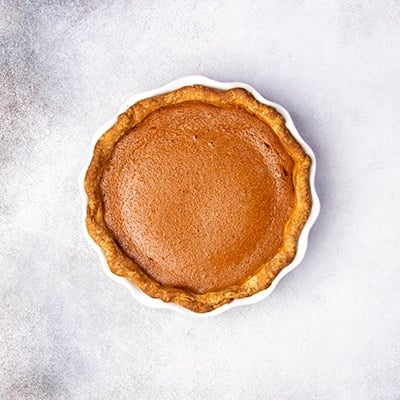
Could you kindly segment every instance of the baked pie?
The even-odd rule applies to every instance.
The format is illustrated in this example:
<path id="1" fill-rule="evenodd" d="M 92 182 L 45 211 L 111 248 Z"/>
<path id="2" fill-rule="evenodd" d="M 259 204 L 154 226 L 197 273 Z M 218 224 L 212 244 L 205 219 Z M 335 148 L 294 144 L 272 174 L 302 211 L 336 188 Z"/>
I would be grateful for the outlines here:
<path id="1" fill-rule="evenodd" d="M 250 296 L 268 287 L 280 271 L 295 258 L 298 238 L 311 210 L 310 175 L 311 159 L 287 129 L 284 118 L 273 108 L 259 102 L 246 89 L 219 90 L 199 85 L 185 87 L 137 102 L 120 115 L 116 123 L 99 138 L 84 180 L 88 200 L 86 223 L 89 234 L 104 252 L 110 269 L 115 274 L 126 278 L 148 295 L 166 302 L 174 302 L 195 312 L 207 312 L 239 298 Z"/>

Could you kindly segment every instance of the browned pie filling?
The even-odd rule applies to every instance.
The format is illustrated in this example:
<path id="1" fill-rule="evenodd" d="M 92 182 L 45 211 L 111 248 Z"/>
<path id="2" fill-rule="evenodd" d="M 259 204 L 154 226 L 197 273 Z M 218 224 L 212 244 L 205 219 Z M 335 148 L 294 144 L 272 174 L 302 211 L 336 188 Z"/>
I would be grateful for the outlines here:
<path id="1" fill-rule="evenodd" d="M 295 255 L 297 238 L 310 210 L 308 175 L 310 163 L 309 158 L 285 128 L 283 119 L 274 109 L 260 104 L 245 91 L 240 89 L 222 92 L 200 87 L 192 87 L 137 103 L 121 116 L 117 124 L 99 140 L 86 179 L 86 188 L 89 199 L 87 224 L 89 232 L 105 252 L 112 271 L 129 279 L 151 296 L 178 303 L 195 311 L 207 311 L 239 297 L 247 296 L 268 286 L 276 275 Z"/>
<path id="2" fill-rule="evenodd" d="M 293 162 L 270 128 L 256 117 L 237 107 L 217 107 L 206 103 L 189 101 L 176 105 L 168 106 L 152 113 L 139 124 L 124 135 L 117 144 L 102 176 L 101 187 L 105 210 L 105 221 L 120 247 L 160 284 L 184 288 L 197 293 L 220 290 L 240 283 L 257 271 L 262 263 L 270 260 L 282 244 L 284 227 L 291 213 L 294 202 L 293 186 L 291 181 Z"/>

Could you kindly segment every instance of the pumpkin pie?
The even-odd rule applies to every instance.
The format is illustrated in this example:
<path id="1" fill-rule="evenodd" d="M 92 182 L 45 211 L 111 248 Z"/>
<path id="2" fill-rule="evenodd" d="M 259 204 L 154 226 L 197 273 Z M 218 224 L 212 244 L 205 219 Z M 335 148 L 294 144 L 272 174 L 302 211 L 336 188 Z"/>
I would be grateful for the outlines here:
<path id="1" fill-rule="evenodd" d="M 93 156 L 85 177 L 85 188 L 88 198 L 86 223 L 89 234 L 102 249 L 112 272 L 129 280 L 149 296 L 168 302 L 174 302 L 195 312 L 207 312 L 239 298 L 250 296 L 268 287 L 280 271 L 295 258 L 298 238 L 311 210 L 311 201 L 309 177 L 311 160 L 286 127 L 284 118 L 274 108 L 258 102 L 246 89 L 219 90 L 199 85 L 185 87 L 137 102 L 120 115 L 116 123 L 100 137 L 94 149 Z"/>

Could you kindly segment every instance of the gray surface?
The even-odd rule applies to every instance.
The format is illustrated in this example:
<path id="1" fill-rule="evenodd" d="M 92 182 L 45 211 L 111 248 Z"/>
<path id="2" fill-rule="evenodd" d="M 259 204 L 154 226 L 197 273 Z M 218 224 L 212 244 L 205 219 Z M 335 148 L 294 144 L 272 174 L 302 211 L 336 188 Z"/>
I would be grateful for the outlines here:
<path id="1" fill-rule="evenodd" d="M 266 2 L 196 1 L 134 2 L 47 1 L 42 3 L 1 1 L 0 18 L 1 175 L 0 222 L 0 399 L 207 399 L 400 399 L 400 229 L 400 162 L 400 7 L 398 1 L 316 1 Z M 257 305 L 236 309 L 213 319 L 194 320 L 166 311 L 150 310 L 136 303 L 125 289 L 104 276 L 95 252 L 86 244 L 81 231 L 81 201 L 77 183 L 94 130 L 114 114 L 124 99 L 135 92 L 156 87 L 176 78 L 198 72 L 218 80 L 240 80 L 252 84 L 266 97 L 289 108 L 300 131 L 314 149 L 319 160 L 317 184 L 322 203 L 321 217 L 312 231 L 309 250 L 302 265 L 282 281 L 271 297 Z"/>

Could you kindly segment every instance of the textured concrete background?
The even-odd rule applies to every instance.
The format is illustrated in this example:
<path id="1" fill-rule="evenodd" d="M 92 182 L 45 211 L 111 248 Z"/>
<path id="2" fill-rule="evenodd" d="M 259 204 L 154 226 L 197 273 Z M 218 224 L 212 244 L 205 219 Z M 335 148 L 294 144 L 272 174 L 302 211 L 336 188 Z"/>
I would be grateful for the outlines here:
<path id="1" fill-rule="evenodd" d="M 313 399 L 400 399 L 400 111 L 400 6 L 398 1 L 251 1 L 182 1 L 26 1 L 0 0 L 0 89 L 1 131 L 0 168 L 0 399 Z M 220 80 L 239 80 L 253 84 L 264 96 L 289 108 L 301 133 L 314 149 L 319 160 L 317 184 L 322 203 L 322 213 L 311 234 L 309 251 L 302 265 L 283 280 L 271 297 L 259 304 L 231 311 L 213 319 L 194 320 L 166 311 L 150 310 L 136 303 L 125 289 L 104 276 L 97 256 L 85 241 L 81 229 L 81 200 L 78 188 L 78 175 L 85 162 L 93 131 L 115 113 L 124 99 L 130 95 L 196 72 Z"/>

